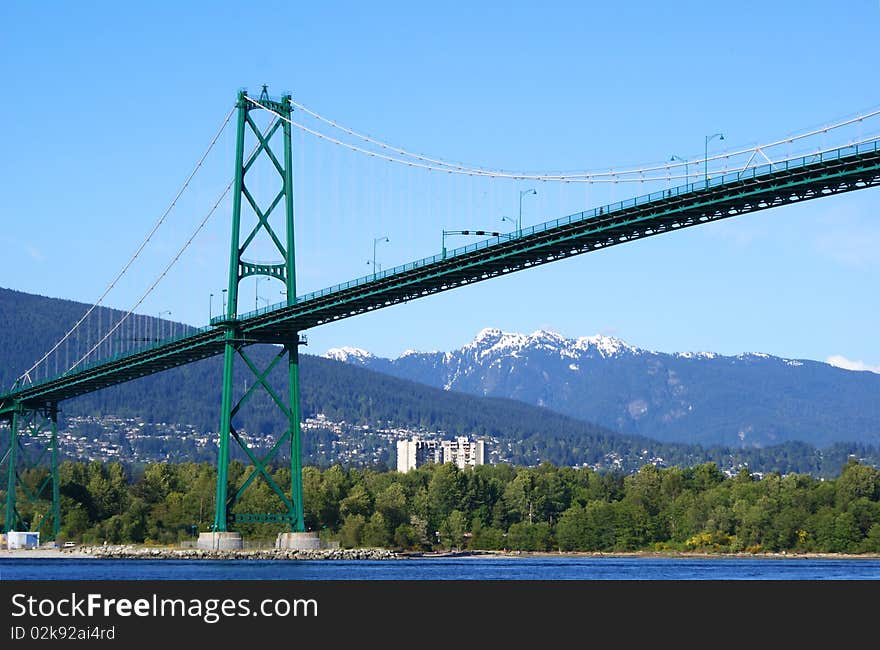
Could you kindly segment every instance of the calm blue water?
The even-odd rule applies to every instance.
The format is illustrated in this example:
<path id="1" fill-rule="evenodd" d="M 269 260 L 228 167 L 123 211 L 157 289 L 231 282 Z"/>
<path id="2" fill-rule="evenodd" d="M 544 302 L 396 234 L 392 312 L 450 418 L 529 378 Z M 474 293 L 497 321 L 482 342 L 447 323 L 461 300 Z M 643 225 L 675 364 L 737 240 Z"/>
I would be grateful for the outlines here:
<path id="1" fill-rule="evenodd" d="M 458 558 L 425 558 L 385 561 L 259 561 L 195 560 L 185 561 L 163 560 L 39 559 L 0 558 L 0 580 L 281 580 L 795 580 L 880 580 L 880 559 L 734 558 L 657 558 L 462 557 Z"/>

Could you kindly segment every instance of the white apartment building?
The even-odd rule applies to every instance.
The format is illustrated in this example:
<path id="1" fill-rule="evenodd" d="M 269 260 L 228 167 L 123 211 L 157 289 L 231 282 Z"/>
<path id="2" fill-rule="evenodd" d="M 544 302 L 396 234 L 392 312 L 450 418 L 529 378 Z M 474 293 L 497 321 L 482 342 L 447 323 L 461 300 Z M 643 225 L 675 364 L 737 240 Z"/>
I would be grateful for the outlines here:
<path id="1" fill-rule="evenodd" d="M 430 440 L 415 437 L 410 440 L 397 440 L 397 471 L 404 473 L 430 462 L 441 464 L 450 462 L 462 469 L 468 466 L 482 465 L 486 463 L 485 441 L 480 440 L 472 441 L 466 437 L 458 437 L 453 441 L 446 440 L 442 441 Z"/>
<path id="2" fill-rule="evenodd" d="M 472 441 L 465 437 L 458 437 L 453 441 L 442 441 L 443 463 L 450 462 L 463 469 L 467 466 L 475 466 L 485 464 L 485 444 L 483 440 Z"/>

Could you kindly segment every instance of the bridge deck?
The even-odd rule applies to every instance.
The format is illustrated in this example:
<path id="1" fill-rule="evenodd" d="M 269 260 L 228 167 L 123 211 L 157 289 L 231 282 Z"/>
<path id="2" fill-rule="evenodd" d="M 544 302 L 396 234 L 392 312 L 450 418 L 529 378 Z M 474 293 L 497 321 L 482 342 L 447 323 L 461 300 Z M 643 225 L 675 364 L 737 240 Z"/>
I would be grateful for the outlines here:
<path id="1" fill-rule="evenodd" d="M 880 141 L 869 142 L 774 165 L 766 165 L 699 183 L 666 190 L 551 221 L 493 238 L 299 297 L 293 305 L 280 304 L 242 315 L 232 324 L 217 318 L 207 327 L 177 339 L 160 342 L 152 347 L 106 360 L 36 383 L 20 386 L 0 398 L 0 417 L 9 413 L 17 401 L 36 408 L 222 353 L 226 328 L 233 327 L 242 345 L 264 342 L 278 343 L 294 340 L 298 332 L 320 325 L 515 271 L 626 242 L 747 213 L 839 193 L 880 185 Z"/>

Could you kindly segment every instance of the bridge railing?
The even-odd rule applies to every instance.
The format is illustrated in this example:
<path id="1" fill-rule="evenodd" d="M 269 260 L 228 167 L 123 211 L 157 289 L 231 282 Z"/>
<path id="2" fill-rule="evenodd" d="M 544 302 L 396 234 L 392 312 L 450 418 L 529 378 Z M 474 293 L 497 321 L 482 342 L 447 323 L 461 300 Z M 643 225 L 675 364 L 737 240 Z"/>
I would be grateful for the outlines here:
<path id="1" fill-rule="evenodd" d="M 96 367 L 106 365 L 134 357 L 138 355 L 206 332 L 215 330 L 214 326 L 209 325 L 198 328 L 186 327 L 183 333 L 160 339 L 145 345 L 136 346 L 115 354 L 79 364 L 75 368 L 43 378 L 34 380 L 30 383 L 16 388 L 24 389 L 48 384 L 59 379 L 90 370 Z"/>
<path id="2" fill-rule="evenodd" d="M 666 189 L 602 206 L 524 228 L 518 232 L 504 234 L 395 267 L 296 297 L 299 304 L 370 283 L 498 245 L 503 242 L 526 238 L 532 235 L 575 223 L 604 218 L 623 210 L 674 197 L 693 194 L 708 189 L 756 178 L 785 170 L 793 170 L 813 164 L 837 160 L 843 157 L 880 151 L 880 140 L 873 140 L 773 163 L 766 163 L 726 173 L 700 181 Z M 266 314 L 287 306 L 286 301 L 268 306 L 240 315 L 242 320 Z M 212 319 L 212 324 L 223 321 L 223 316 Z"/>

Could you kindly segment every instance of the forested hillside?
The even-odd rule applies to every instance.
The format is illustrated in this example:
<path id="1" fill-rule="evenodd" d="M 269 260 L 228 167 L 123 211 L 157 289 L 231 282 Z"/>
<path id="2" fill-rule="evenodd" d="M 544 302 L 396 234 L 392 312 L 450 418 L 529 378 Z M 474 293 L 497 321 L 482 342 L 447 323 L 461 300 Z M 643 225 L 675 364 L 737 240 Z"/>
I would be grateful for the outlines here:
<path id="1" fill-rule="evenodd" d="M 621 435 L 610 429 L 515 400 L 477 396 L 434 388 L 338 361 L 301 354 L 301 390 L 304 418 L 323 413 L 331 420 L 379 426 L 390 424 L 452 436 L 460 435 L 501 439 L 510 444 L 509 462 L 533 466 L 545 460 L 560 465 L 610 464 L 626 472 L 636 471 L 644 462 L 688 466 L 712 460 L 727 471 L 745 465 L 755 471 L 800 472 L 829 477 L 835 476 L 851 454 L 869 464 L 880 464 L 880 451 L 865 444 L 841 443 L 822 449 L 796 442 L 762 448 L 736 448 L 656 441 L 645 435 Z M 136 416 L 149 423 L 189 423 L 204 432 L 214 432 L 218 429 L 222 366 L 219 356 L 74 399 L 62 404 L 61 427 L 66 417 L 88 414 L 99 415 Z M 0 377 L 5 387 L 56 341 L 85 310 L 86 305 L 0 289 Z M 283 430 L 285 425 L 277 408 L 265 392 L 257 392 L 235 420 L 236 428 L 256 438 Z M 318 431 L 303 443 L 305 463 L 318 461 L 317 442 L 329 442 L 333 435 Z M 251 346 L 247 352 L 263 367 L 278 351 L 271 346 Z M 234 384 L 237 396 L 243 394 L 254 378 L 240 366 Z M 269 378 L 281 395 L 286 391 L 287 375 L 281 366 Z M 321 463 L 327 466 L 337 461 L 323 454 Z M 173 439 L 162 443 L 165 448 L 175 444 Z"/>

